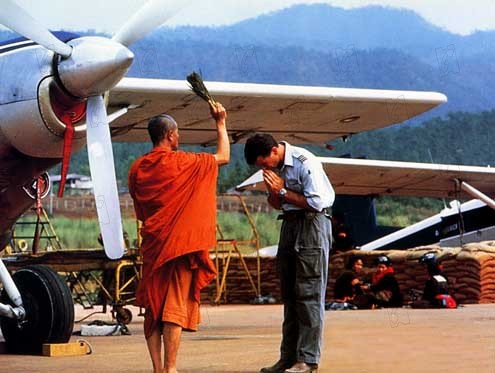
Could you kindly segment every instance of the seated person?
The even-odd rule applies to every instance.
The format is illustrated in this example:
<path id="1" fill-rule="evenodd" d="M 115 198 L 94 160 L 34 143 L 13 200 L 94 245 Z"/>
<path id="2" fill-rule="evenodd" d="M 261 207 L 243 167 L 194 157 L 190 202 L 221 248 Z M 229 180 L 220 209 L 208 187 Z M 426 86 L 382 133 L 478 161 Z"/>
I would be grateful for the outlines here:
<path id="1" fill-rule="evenodd" d="M 393 307 L 401 307 L 403 300 L 399 285 L 394 274 L 394 270 L 388 257 L 384 255 L 380 255 L 376 260 L 377 267 L 375 272 L 372 277 L 372 283 L 368 288 L 366 293 L 361 296 L 355 296 L 355 304 L 360 308 Z"/>
<path id="2" fill-rule="evenodd" d="M 348 230 L 345 224 L 345 220 L 343 214 L 337 212 L 333 212 L 332 217 L 332 235 L 333 239 L 332 248 L 335 253 L 345 252 L 346 251 L 351 250 L 354 246 Z"/>
<path id="3" fill-rule="evenodd" d="M 421 264 L 425 265 L 429 276 L 426 282 L 421 300 L 413 302 L 412 307 L 415 308 L 456 308 L 457 304 L 454 298 L 450 294 L 447 276 L 442 273 L 442 267 L 436 257 L 435 253 L 430 252 L 425 254 L 418 260 Z"/>
<path id="4" fill-rule="evenodd" d="M 363 262 L 360 257 L 355 256 L 351 256 L 348 261 L 346 266 L 346 270 L 338 277 L 335 283 L 334 292 L 334 297 L 337 302 L 352 302 L 355 296 L 359 294 L 363 294 L 361 287 L 361 282 L 359 277 L 362 273 L 363 266 Z"/>

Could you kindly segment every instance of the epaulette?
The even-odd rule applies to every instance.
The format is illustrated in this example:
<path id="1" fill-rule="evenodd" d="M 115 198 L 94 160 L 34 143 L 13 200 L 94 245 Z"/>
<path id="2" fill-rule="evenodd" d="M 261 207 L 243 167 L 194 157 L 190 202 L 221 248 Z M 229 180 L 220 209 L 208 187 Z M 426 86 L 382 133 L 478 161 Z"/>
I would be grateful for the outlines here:
<path id="1" fill-rule="evenodd" d="M 301 154 L 295 158 L 299 159 L 298 160 L 304 163 L 307 159 L 308 158 Z"/>

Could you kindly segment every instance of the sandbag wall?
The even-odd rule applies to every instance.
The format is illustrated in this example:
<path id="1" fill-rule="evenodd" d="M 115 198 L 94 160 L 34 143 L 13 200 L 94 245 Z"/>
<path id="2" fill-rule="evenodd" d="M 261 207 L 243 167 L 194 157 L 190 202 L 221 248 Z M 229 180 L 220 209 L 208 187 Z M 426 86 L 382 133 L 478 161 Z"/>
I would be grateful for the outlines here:
<path id="1" fill-rule="evenodd" d="M 234 255 L 232 255 L 227 274 L 226 287 L 226 293 L 222 295 L 222 303 L 237 304 L 248 304 L 252 302 L 256 296 L 243 268 L 242 264 L 238 257 Z M 260 260 L 261 295 L 272 295 L 278 303 L 280 301 L 279 290 L 280 286 L 276 269 L 276 258 L 272 257 L 261 257 Z M 202 291 L 201 296 L 202 302 L 210 302 L 216 297 L 216 283 L 214 279 L 211 284 Z M 244 260 L 257 287 L 257 258 L 245 256 Z M 223 269 L 222 261 L 219 261 L 218 275 L 220 282 Z"/>
<path id="2" fill-rule="evenodd" d="M 348 259 L 352 255 L 357 255 L 361 257 L 365 265 L 365 275 L 371 276 L 374 267 L 374 259 L 381 254 L 385 254 L 392 260 L 396 276 L 402 291 L 406 296 L 409 289 L 422 290 L 427 277 L 426 269 L 417 261 L 425 252 L 435 252 L 442 262 L 444 273 L 448 278 L 453 294 L 460 303 L 495 303 L 495 241 L 467 244 L 462 248 L 441 248 L 437 246 L 429 246 L 406 250 L 395 250 L 364 252 L 356 250 L 331 256 L 330 260 L 329 277 L 327 289 L 327 300 L 332 299 L 335 281 L 344 269 Z M 230 263 L 227 279 L 227 292 L 221 303 L 242 304 L 252 303 L 255 295 L 238 258 L 233 256 Z M 276 259 L 272 257 L 261 257 L 261 295 L 271 295 L 280 303 L 280 297 L 279 282 L 276 267 Z M 214 281 L 202 291 L 202 301 L 207 303 L 216 297 L 216 285 Z M 256 257 L 243 257 L 256 284 L 257 279 L 256 275 L 257 261 Z M 219 270 L 220 275 L 223 269 L 220 261 Z"/>

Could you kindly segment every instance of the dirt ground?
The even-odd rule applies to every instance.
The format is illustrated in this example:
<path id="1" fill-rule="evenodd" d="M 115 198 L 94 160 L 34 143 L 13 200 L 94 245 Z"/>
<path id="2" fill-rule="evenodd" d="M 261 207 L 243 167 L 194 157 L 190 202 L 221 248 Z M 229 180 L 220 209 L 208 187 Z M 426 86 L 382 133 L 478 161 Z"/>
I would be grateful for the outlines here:
<path id="1" fill-rule="evenodd" d="M 326 318 L 323 355 L 319 372 L 480 372 L 495 373 L 495 304 L 485 305 L 470 305 L 454 310 L 426 310 L 396 309 L 365 311 L 327 311 Z M 238 306 L 223 305 L 218 307 L 204 306 L 202 310 L 203 322 L 200 332 L 184 334 L 178 358 L 178 368 L 181 373 L 191 372 L 258 372 L 261 367 L 269 365 L 277 360 L 280 340 L 280 326 L 282 319 L 282 307 L 278 305 Z M 0 372 L 148 372 L 152 371 L 142 331 L 142 317 L 137 316 L 137 309 L 133 309 L 134 319 L 129 326 L 132 336 L 73 337 L 73 341 L 82 338 L 90 343 L 93 350 L 92 354 L 76 357 L 50 357 L 9 355 L 4 352 L 0 354 Z M 96 319 L 110 321 L 110 315 L 97 314 L 82 323 L 87 323 Z M 76 320 L 89 312 L 77 309 Z M 80 324 L 76 324 L 75 331 L 80 330 Z"/>

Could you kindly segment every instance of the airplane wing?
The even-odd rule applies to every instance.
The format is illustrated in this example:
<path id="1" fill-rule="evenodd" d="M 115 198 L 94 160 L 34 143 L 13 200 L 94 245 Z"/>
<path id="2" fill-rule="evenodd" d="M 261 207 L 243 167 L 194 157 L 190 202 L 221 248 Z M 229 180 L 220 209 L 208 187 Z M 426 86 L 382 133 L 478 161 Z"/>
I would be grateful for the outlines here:
<path id="1" fill-rule="evenodd" d="M 478 190 L 490 196 L 495 196 L 495 168 L 485 167 L 405 162 L 373 160 L 326 157 L 319 157 L 337 194 L 358 195 L 382 195 L 428 197 L 468 198 L 473 198 L 463 191 L 456 191 L 456 179 L 463 181 L 473 186 Z M 261 172 L 259 171 L 237 186 L 237 190 L 265 190 Z"/>
<path id="2" fill-rule="evenodd" d="M 206 82 L 207 87 L 214 98 L 222 103 L 228 111 L 228 129 L 233 143 L 241 142 L 253 132 L 267 132 L 273 134 L 279 140 L 286 140 L 292 143 L 314 143 L 321 144 L 337 138 L 382 127 L 401 122 L 427 111 L 448 100 L 442 93 L 428 92 L 312 87 L 239 83 Z M 146 129 L 149 118 L 162 113 L 168 113 L 176 118 L 181 132 L 181 143 L 210 145 L 216 142 L 216 129 L 210 117 L 206 103 L 191 92 L 186 81 L 150 79 L 124 78 L 109 94 L 109 109 L 113 140 L 128 142 L 145 142 L 149 140 Z"/>

